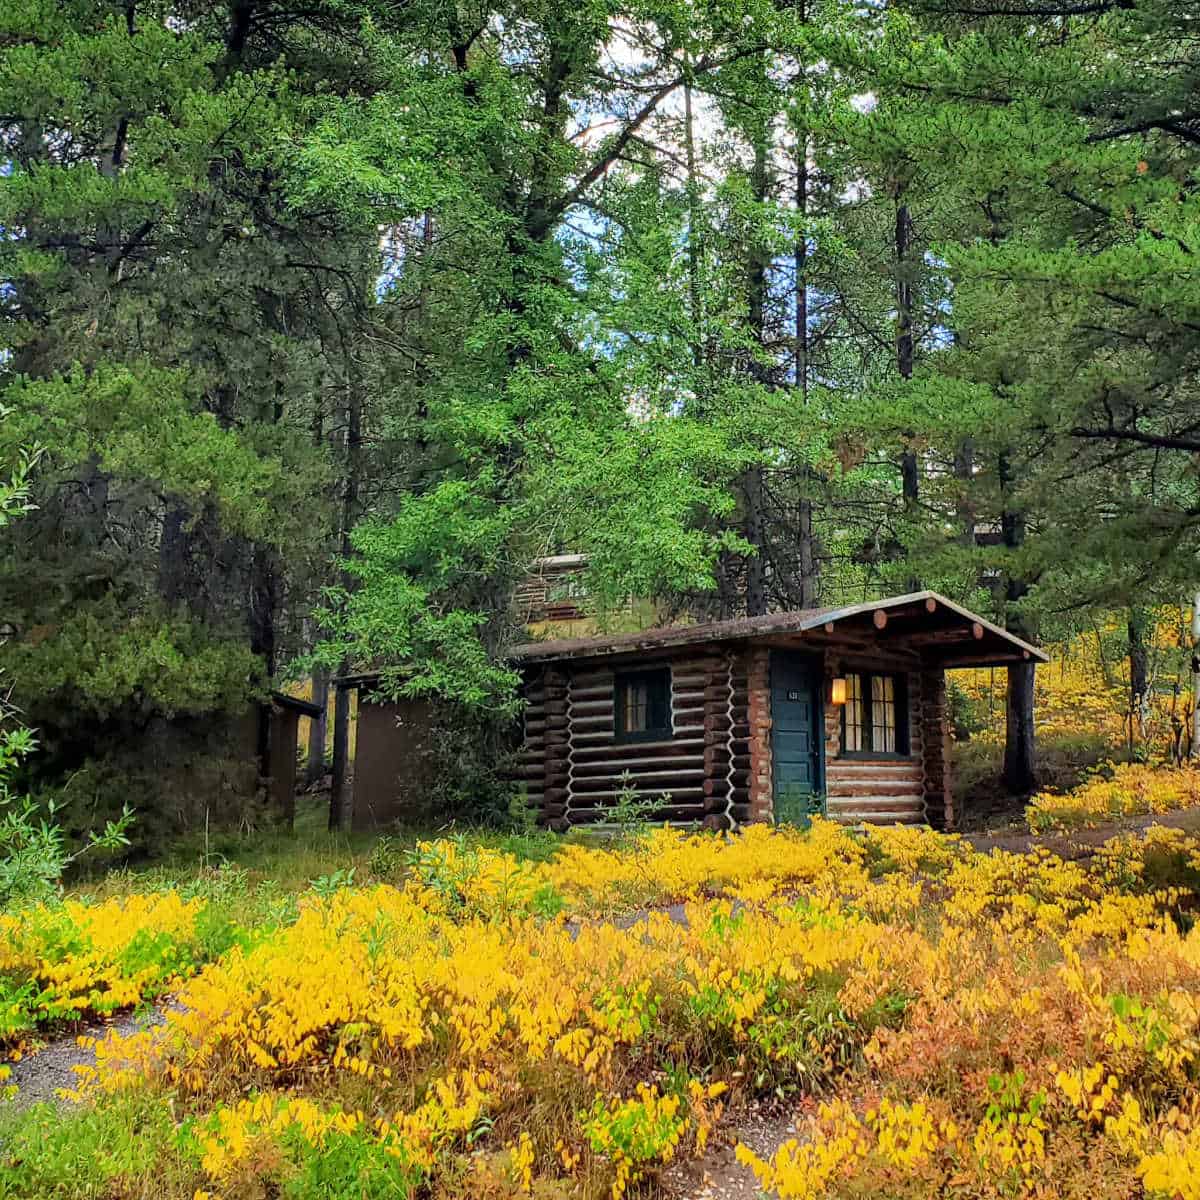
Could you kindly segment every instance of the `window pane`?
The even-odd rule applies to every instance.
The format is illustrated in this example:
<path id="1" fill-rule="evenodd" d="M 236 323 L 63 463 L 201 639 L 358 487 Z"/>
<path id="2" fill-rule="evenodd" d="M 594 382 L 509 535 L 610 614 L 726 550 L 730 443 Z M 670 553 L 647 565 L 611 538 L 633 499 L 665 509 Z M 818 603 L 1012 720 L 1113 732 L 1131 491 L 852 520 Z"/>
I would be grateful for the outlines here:
<path id="1" fill-rule="evenodd" d="M 624 732 L 643 732 L 648 729 L 649 703 L 649 691 L 647 682 L 629 682 L 625 686 L 624 707 Z"/>
<path id="2" fill-rule="evenodd" d="M 846 678 L 846 702 L 843 709 L 843 751 L 862 751 L 864 747 L 863 677 L 858 674 L 848 674 Z"/>
<path id="3" fill-rule="evenodd" d="M 615 717 L 614 731 L 618 738 L 625 736 L 637 738 L 671 737 L 671 678 L 669 670 L 653 670 L 616 676 L 614 681 Z"/>
<path id="4" fill-rule="evenodd" d="M 896 752 L 896 710 L 894 680 L 892 676 L 872 676 L 871 681 L 872 748 L 877 752 L 892 753 Z"/>

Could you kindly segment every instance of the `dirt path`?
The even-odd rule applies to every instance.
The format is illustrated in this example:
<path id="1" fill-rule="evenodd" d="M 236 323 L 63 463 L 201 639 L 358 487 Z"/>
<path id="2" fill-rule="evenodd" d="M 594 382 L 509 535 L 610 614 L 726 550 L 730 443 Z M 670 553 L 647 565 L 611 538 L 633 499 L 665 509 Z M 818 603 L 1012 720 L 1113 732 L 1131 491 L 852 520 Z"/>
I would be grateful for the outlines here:
<path id="1" fill-rule="evenodd" d="M 980 851 L 987 852 L 995 849 L 1026 854 L 1035 848 L 1043 848 L 1065 859 L 1076 859 L 1089 856 L 1106 841 L 1121 834 L 1142 832 L 1155 825 L 1180 829 L 1190 833 L 1200 833 L 1200 807 L 1174 812 L 1133 817 L 1100 825 L 1095 828 L 1075 830 L 1058 834 L 1035 834 L 1018 827 L 985 833 L 964 835 L 964 840 Z"/>
<path id="2" fill-rule="evenodd" d="M 125 1036 L 161 1023 L 165 1020 L 161 1009 L 153 1008 L 139 1013 L 127 1012 L 106 1020 L 91 1022 L 80 1022 L 75 1033 L 59 1036 L 11 1065 L 12 1073 L 7 1082 L 7 1086 L 17 1085 L 16 1097 L 11 1103 L 20 1108 L 43 1102 L 61 1102 L 57 1092 L 77 1087 L 78 1077 L 74 1067 L 95 1065 L 94 1050 L 79 1046 L 78 1038 L 82 1036 L 101 1038 L 111 1029 Z"/>
<path id="3" fill-rule="evenodd" d="M 762 1158 L 771 1158 L 785 1141 L 796 1135 L 797 1109 L 775 1106 L 754 1106 L 738 1114 L 736 1119 L 714 1131 L 704 1154 L 698 1158 L 671 1164 L 659 1177 L 662 1195 L 678 1200 L 752 1200 L 762 1195 L 752 1171 L 735 1161 L 735 1146 L 741 1141 Z"/>

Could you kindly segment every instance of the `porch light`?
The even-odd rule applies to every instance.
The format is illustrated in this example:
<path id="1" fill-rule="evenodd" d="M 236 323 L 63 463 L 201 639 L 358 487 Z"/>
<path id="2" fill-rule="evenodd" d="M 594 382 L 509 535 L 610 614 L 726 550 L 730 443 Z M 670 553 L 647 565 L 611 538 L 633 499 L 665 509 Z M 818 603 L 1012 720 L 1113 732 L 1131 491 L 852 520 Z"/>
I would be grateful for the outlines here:
<path id="1" fill-rule="evenodd" d="M 845 705 L 847 697 L 847 682 L 845 677 L 834 677 L 831 682 L 831 704 L 835 706 Z"/>

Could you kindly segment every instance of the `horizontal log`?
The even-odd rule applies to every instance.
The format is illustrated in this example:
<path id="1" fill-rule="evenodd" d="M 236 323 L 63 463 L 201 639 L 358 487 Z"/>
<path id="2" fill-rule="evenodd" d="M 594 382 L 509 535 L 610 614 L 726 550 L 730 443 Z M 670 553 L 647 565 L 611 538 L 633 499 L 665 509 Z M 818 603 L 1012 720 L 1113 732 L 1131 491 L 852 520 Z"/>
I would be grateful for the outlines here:
<path id="1" fill-rule="evenodd" d="M 862 781 L 835 781 L 828 778 L 826 790 L 828 797 L 857 797 L 886 796 L 896 794 L 922 794 L 924 785 L 922 780 L 904 781 L 887 780 L 866 782 Z"/>
<path id="2" fill-rule="evenodd" d="M 588 732 L 573 731 L 571 740 L 572 744 L 577 750 L 590 749 L 600 749 L 612 745 L 614 741 L 614 731 L 609 728 L 604 730 Z"/>
<path id="3" fill-rule="evenodd" d="M 572 685 L 580 687 L 603 686 L 611 687 L 615 676 L 610 668 L 600 670 L 582 671 L 571 674 Z"/>
<path id="4" fill-rule="evenodd" d="M 689 780 L 683 780 L 671 785 L 642 785 L 641 781 L 634 779 L 628 788 L 616 781 L 607 781 L 610 786 L 591 788 L 585 792 L 571 789 L 571 806 L 582 803 L 599 804 L 631 792 L 641 800 L 656 800 L 668 794 L 677 802 L 686 803 L 701 802 L 703 798 L 702 780 L 693 775 Z M 606 781 L 594 781 L 601 784 Z M 585 796 L 587 801 L 580 800 Z"/>
<path id="5" fill-rule="evenodd" d="M 727 795 L 730 790 L 730 777 L 723 773 L 718 776 L 704 779 L 703 789 L 705 796 Z M 732 779 L 732 787 L 734 791 L 747 787 L 749 782 L 749 772 L 734 772 Z"/>
<path id="6" fill-rule="evenodd" d="M 840 778 L 866 780 L 893 779 L 906 779 L 918 777 L 923 773 L 922 763 L 917 762 L 909 766 L 894 766 L 871 770 L 856 769 L 848 766 L 844 760 L 833 759 L 827 761 L 827 773 Z"/>
<path id="7" fill-rule="evenodd" d="M 610 704 L 606 709 L 590 712 L 583 712 L 573 711 L 571 717 L 571 724 L 574 729 L 591 731 L 604 726 L 612 726 L 615 718 L 613 708 Z"/>
<path id="8" fill-rule="evenodd" d="M 704 743 L 701 738 L 689 737 L 650 742 L 614 742 L 601 746 L 596 745 L 576 746 L 574 757 L 575 762 L 593 762 L 611 757 L 614 761 L 630 757 L 668 758 L 682 756 L 700 752 Z"/>
<path id="9" fill-rule="evenodd" d="M 719 724 L 708 725 L 704 730 L 704 740 L 725 745 L 731 737 L 736 742 L 743 742 L 750 737 L 750 726 L 735 718 L 732 730 L 724 713 L 722 713 Z"/>
<path id="10" fill-rule="evenodd" d="M 696 750 L 692 750 L 691 754 L 679 755 L 631 755 L 625 758 L 582 758 L 572 755 L 570 760 L 575 769 L 575 779 L 603 779 L 607 776 L 618 775 L 627 770 L 636 773 L 651 770 L 681 770 L 689 764 L 697 770 L 701 769 L 705 757 Z"/>
<path id="11" fill-rule="evenodd" d="M 954 653 L 937 657 L 934 661 L 934 665 L 946 669 L 986 666 L 1007 665 L 1017 663 L 1029 657 L 1028 652 L 1014 648 L 1008 651 L 984 653 L 978 651 L 974 652 Z"/>
<path id="12" fill-rule="evenodd" d="M 704 806 L 699 800 L 692 799 L 680 804 L 671 800 L 665 804 L 646 805 L 647 821 L 701 821 L 708 810 Z M 573 824 L 600 824 L 613 820 L 613 806 L 609 804 L 590 804 L 586 809 L 578 808 L 573 804 L 563 814 Z"/>
<path id="13" fill-rule="evenodd" d="M 828 765 L 830 770 L 835 769 L 846 774 L 855 773 L 865 775 L 904 774 L 914 771 L 918 773 L 921 769 L 921 760 L 914 758 L 878 759 L 859 759 L 843 757 L 829 759 Z"/>
<path id="14" fill-rule="evenodd" d="M 863 797 L 826 797 L 826 812 L 843 814 L 848 812 L 864 810 L 880 812 L 910 812 L 924 809 L 924 793 L 913 796 L 902 795 Z"/>
<path id="15" fill-rule="evenodd" d="M 604 700 L 611 702 L 613 694 L 613 686 L 596 686 L 584 688 L 572 687 L 570 691 L 570 695 L 573 703 L 589 701 Z"/>
<path id="16" fill-rule="evenodd" d="M 877 825 L 886 826 L 891 825 L 914 826 L 921 826 L 927 824 L 924 814 L 898 814 L 874 812 L 863 812 L 829 817 L 842 826 Z"/>
<path id="17" fill-rule="evenodd" d="M 634 775 L 630 782 L 631 786 L 640 792 L 662 793 L 682 788 L 693 790 L 703 781 L 703 769 L 681 769 L 676 771 L 654 772 Z M 624 786 L 619 778 L 607 777 L 572 778 L 571 791 L 573 797 L 600 795 L 611 795 L 620 792 Z"/>
<path id="18" fill-rule="evenodd" d="M 701 806 L 671 806 L 652 811 L 648 819 L 654 821 L 668 822 L 675 825 L 701 824 L 707 814 Z M 613 815 L 610 809 L 601 808 L 593 810 L 572 811 L 568 814 L 571 827 L 605 827 L 613 825 Z"/>

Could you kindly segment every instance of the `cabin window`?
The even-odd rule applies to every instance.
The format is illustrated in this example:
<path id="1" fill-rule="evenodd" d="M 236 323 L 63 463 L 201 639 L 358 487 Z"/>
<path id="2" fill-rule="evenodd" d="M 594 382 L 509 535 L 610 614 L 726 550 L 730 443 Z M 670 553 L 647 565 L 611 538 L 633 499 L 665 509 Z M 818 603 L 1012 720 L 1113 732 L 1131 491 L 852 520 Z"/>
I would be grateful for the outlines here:
<path id="1" fill-rule="evenodd" d="M 903 675 L 872 673 L 847 673 L 846 678 L 846 700 L 842 712 L 842 753 L 853 756 L 888 755 L 907 755 L 909 751 L 907 707 L 907 677 Z"/>
<path id="2" fill-rule="evenodd" d="M 863 679 L 862 674 L 847 674 L 846 679 L 846 699 L 843 709 L 843 750 L 857 752 L 865 749 Z"/>
<path id="3" fill-rule="evenodd" d="M 660 739 L 671 737 L 671 673 L 669 668 L 617 673 L 614 680 L 614 733 L 617 741 L 635 741 Z"/>

